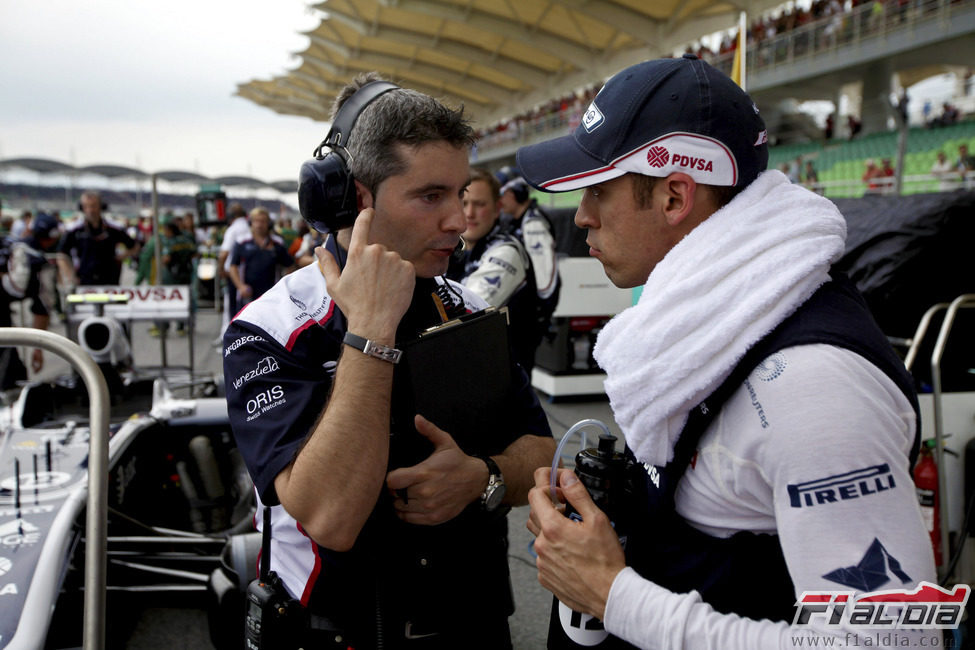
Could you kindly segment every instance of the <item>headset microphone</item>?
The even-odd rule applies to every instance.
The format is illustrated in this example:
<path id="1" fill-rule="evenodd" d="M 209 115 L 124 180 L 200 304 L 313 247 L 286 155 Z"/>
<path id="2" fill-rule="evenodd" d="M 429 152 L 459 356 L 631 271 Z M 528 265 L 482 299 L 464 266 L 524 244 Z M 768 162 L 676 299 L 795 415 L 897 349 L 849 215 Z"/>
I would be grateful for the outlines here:
<path id="1" fill-rule="evenodd" d="M 358 203 L 354 179 L 348 167 L 348 153 L 346 148 L 351 131 L 359 115 L 372 101 L 388 91 L 398 89 L 398 85 L 384 81 L 375 81 L 362 85 L 340 108 L 327 135 L 314 152 L 314 158 L 304 163 L 299 172 L 298 187 L 299 212 L 312 228 L 323 233 L 334 233 L 353 224 L 358 213 Z M 330 149 L 329 153 L 323 153 L 323 149 Z"/>
<path id="2" fill-rule="evenodd" d="M 458 243 L 455 247 L 451 255 L 454 260 L 461 261 L 463 258 L 465 252 L 468 248 L 467 241 L 462 237 L 460 237 Z"/>

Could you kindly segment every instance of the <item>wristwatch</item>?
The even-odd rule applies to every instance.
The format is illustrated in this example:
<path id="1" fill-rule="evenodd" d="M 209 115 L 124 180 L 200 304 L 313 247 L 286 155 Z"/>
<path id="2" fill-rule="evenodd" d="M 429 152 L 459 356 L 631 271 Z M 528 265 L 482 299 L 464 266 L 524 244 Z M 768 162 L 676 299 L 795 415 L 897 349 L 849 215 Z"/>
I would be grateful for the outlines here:
<path id="1" fill-rule="evenodd" d="M 362 352 L 367 355 L 393 364 L 398 364 L 402 355 L 402 351 L 398 349 L 386 346 L 364 338 L 346 331 L 342 342 Z"/>
<path id="2" fill-rule="evenodd" d="M 506 488 L 502 474 L 496 462 L 488 456 L 475 455 L 487 465 L 489 472 L 488 482 L 480 498 L 481 504 L 484 509 L 489 512 L 496 510 L 501 503 L 506 492 Z"/>

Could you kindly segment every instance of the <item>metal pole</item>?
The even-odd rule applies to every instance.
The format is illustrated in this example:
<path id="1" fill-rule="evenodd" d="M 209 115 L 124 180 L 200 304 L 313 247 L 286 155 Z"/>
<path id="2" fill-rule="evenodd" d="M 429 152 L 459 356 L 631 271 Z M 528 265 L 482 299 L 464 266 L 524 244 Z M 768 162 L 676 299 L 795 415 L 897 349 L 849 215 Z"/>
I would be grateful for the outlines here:
<path id="1" fill-rule="evenodd" d="M 159 232 L 158 219 L 159 204 L 157 186 L 157 176 L 154 172 L 152 176 L 152 239 L 154 247 L 155 276 L 152 285 L 157 286 L 161 285 L 162 263 L 161 247 L 162 248 L 161 235 Z M 160 336 L 161 364 L 164 369 L 168 366 L 167 357 L 167 352 L 166 335 L 169 331 L 163 331 L 160 326 Z M 153 323 L 158 327 L 160 323 Z"/>
<path id="2" fill-rule="evenodd" d="M 84 649 L 89 650 L 102 650 L 105 646 L 106 579 L 108 488 L 108 434 L 110 414 L 110 400 L 105 378 L 90 356 L 77 344 L 58 334 L 31 328 L 0 328 L 0 346 L 26 345 L 43 349 L 65 358 L 82 378 L 88 391 L 90 407 L 90 425 L 88 467 L 88 498 L 86 517 L 84 599 Z"/>

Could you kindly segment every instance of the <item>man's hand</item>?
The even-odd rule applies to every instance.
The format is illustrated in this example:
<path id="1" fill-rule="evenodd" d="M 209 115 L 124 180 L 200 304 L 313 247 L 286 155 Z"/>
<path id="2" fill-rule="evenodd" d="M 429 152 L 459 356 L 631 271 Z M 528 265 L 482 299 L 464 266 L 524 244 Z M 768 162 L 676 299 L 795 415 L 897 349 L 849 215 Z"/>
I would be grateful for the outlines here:
<path id="1" fill-rule="evenodd" d="M 251 286 L 247 284 L 244 284 L 238 288 L 239 293 L 242 298 L 249 298 L 253 295 L 253 290 Z"/>
<path id="2" fill-rule="evenodd" d="M 607 516 L 595 505 L 585 487 L 570 469 L 558 469 L 557 499 L 565 499 L 582 518 L 582 522 L 571 520 L 563 515 L 561 505 L 553 503 L 550 486 L 551 468 L 536 469 L 534 474 L 536 485 L 529 493 L 530 515 L 526 526 L 536 537 L 534 549 L 536 553 L 539 583 L 572 609 L 603 619 L 610 589 L 616 576 L 625 566 L 623 550 Z"/>
<path id="3" fill-rule="evenodd" d="M 488 479 L 488 469 L 483 461 L 465 454 L 457 445 L 451 436 L 418 414 L 415 419 L 416 429 L 434 444 L 434 449 L 430 456 L 417 465 L 394 470 L 387 475 L 386 486 L 397 495 L 394 504 L 398 517 L 411 524 L 434 525 L 451 520 L 463 511 L 465 507 L 482 494 Z"/>
<path id="4" fill-rule="evenodd" d="M 340 271 L 334 258 L 323 247 L 315 248 L 319 268 L 327 283 L 328 292 L 345 314 L 348 322 L 348 331 L 386 345 L 394 344 L 396 328 L 410 304 L 415 283 L 415 270 L 412 264 L 381 244 L 369 243 L 369 234 L 375 214 L 373 208 L 366 208 L 358 216 L 353 227 L 345 267 Z"/>

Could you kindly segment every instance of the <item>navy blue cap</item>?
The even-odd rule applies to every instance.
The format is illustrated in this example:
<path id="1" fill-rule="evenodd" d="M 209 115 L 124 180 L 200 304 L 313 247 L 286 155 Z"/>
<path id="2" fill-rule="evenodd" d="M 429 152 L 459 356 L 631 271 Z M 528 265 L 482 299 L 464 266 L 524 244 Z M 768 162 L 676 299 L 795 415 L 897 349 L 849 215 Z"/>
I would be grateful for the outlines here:
<path id="1" fill-rule="evenodd" d="M 664 177 L 674 172 L 685 172 L 701 184 L 724 186 L 744 186 L 750 183 L 768 166 L 767 130 L 752 99 L 727 76 L 690 53 L 682 57 L 645 61 L 625 69 L 609 79 L 590 105 L 573 134 L 518 149 L 516 160 L 524 178 L 537 189 L 550 192 L 575 190 L 619 177 L 628 172 Z"/>
<path id="2" fill-rule="evenodd" d="M 31 235 L 36 239 L 55 238 L 59 237 L 60 220 L 56 216 L 45 213 L 38 213 L 34 218 L 31 224 Z"/>

